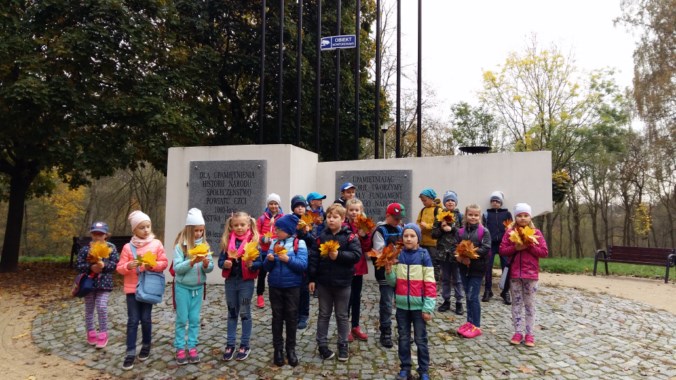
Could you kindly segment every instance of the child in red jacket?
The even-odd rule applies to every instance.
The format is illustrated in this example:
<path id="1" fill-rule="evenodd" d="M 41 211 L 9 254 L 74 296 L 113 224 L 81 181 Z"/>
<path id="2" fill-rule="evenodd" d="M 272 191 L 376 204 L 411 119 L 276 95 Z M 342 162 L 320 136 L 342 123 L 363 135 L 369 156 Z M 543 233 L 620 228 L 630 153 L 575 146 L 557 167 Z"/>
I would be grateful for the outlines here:
<path id="1" fill-rule="evenodd" d="M 536 315 L 535 304 L 535 295 L 538 286 L 539 258 L 548 257 L 548 248 L 541 231 L 535 228 L 531 220 L 532 212 L 531 206 L 523 202 L 515 205 L 514 213 L 516 220 L 509 226 L 502 239 L 500 246 L 500 255 L 507 257 L 509 262 L 510 293 L 512 298 L 512 318 L 515 332 L 510 341 L 511 344 L 517 345 L 522 342 L 525 322 L 525 345 L 531 347 L 535 346 L 533 330 Z M 530 231 L 534 231 L 531 235 Z"/>

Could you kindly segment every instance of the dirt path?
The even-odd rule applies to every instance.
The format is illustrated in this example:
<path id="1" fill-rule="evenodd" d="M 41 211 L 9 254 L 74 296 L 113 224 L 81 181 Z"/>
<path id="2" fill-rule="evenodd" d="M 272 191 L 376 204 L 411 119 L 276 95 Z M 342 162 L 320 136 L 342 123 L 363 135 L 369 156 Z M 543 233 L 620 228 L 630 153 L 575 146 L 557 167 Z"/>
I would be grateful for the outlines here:
<path id="1" fill-rule="evenodd" d="M 30 329 L 35 316 L 43 310 L 43 306 L 51 302 L 62 302 L 69 289 L 72 272 L 66 268 L 49 268 L 49 278 L 58 278 L 58 284 L 47 287 L 24 282 L 26 278 L 46 278 L 35 272 L 40 270 L 22 268 L 22 272 L 10 274 L 0 274 L 0 373 L 3 379 L 93 379 L 100 378 L 101 374 L 83 366 L 40 351 L 34 344 Z M 676 283 L 664 284 L 662 280 L 619 277 L 569 275 L 542 273 L 540 279 L 543 285 L 570 287 L 597 293 L 605 293 L 641 302 L 676 315 L 676 304 L 672 296 L 676 290 Z"/>

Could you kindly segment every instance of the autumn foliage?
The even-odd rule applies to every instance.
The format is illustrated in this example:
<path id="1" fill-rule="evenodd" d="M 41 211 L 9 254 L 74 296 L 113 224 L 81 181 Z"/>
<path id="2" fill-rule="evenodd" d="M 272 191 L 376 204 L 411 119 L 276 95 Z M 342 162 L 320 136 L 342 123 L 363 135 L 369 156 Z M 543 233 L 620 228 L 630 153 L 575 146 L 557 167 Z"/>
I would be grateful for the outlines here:
<path id="1" fill-rule="evenodd" d="M 473 243 L 469 240 L 462 240 L 457 246 L 455 256 L 458 259 L 462 259 L 466 258 L 471 259 L 478 259 L 479 257 L 477 251 L 477 247 L 475 247 Z"/>
<path id="2" fill-rule="evenodd" d="M 375 267 L 379 269 L 385 267 L 388 263 L 393 265 L 396 261 L 402 248 L 402 244 L 394 244 L 390 243 L 390 244 L 384 247 L 381 253 L 376 252 L 378 251 L 372 250 L 367 254 L 371 257 L 376 257 Z"/>
<path id="3" fill-rule="evenodd" d="M 375 227 L 376 226 L 374 222 L 371 218 L 369 218 L 364 215 L 358 215 L 355 220 L 354 223 L 357 229 L 361 232 L 366 233 L 370 233 Z"/>
<path id="4" fill-rule="evenodd" d="M 437 221 L 441 222 L 444 221 L 449 225 L 451 225 L 455 224 L 455 215 L 453 212 L 446 210 L 439 212 L 437 216 Z"/>
<path id="5" fill-rule="evenodd" d="M 535 234 L 535 230 L 528 226 L 523 227 L 517 227 L 512 230 L 509 235 L 509 240 L 517 244 L 520 244 L 526 246 L 538 245 L 539 243 Z"/>
<path id="6" fill-rule="evenodd" d="M 102 259 L 109 258 L 112 250 L 105 241 L 100 241 L 94 242 L 94 241 L 90 243 L 90 247 L 89 254 L 86 260 L 91 263 L 96 263 L 102 260 Z"/>
<path id="7" fill-rule="evenodd" d="M 258 243 L 254 241 L 250 241 L 245 245 L 244 252 L 242 259 L 244 261 L 252 261 L 256 260 L 259 256 L 260 252 L 258 248 Z"/>
<path id="8" fill-rule="evenodd" d="M 330 252 L 337 252 L 340 246 L 338 241 L 333 240 L 329 240 L 321 244 L 319 248 L 320 253 L 320 257 L 327 257 Z"/>

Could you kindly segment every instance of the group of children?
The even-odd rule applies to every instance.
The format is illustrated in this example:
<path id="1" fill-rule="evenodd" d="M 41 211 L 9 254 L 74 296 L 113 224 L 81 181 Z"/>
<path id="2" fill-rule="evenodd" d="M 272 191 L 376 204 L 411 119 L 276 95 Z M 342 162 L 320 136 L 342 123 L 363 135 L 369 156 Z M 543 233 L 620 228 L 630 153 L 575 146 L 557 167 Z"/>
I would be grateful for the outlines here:
<path id="1" fill-rule="evenodd" d="M 387 206 L 385 219 L 366 231 L 360 221 L 364 220 L 364 205 L 356 197 L 356 186 L 348 182 L 340 186 L 341 197 L 324 211 L 322 201 L 327 197 L 313 191 L 306 197 L 298 195 L 291 198 L 291 214 L 282 213 L 280 196 L 272 192 L 267 198 L 265 212 L 257 220 L 244 212 L 234 213 L 226 222 L 217 263 L 225 280 L 225 296 L 228 312 L 224 360 L 246 360 L 251 352 L 250 342 L 253 323 L 251 311 L 256 279 L 256 306 L 264 307 L 263 295 L 266 275 L 272 318 L 273 363 L 278 366 L 300 364 L 295 350 L 297 330 L 308 326 L 310 294 L 318 296 L 316 341 L 319 355 L 326 361 L 336 355 L 329 347 L 328 331 L 331 314 L 335 314 L 337 329 L 337 358 L 341 361 L 349 360 L 348 342 L 369 339 L 360 325 L 361 295 L 364 275 L 368 273 L 367 256 L 371 253 L 374 264 L 387 247 L 399 246 L 398 256 L 374 267 L 379 289 L 379 341 L 383 347 L 392 348 L 392 309 L 395 304 L 401 370 L 397 379 L 411 379 L 411 329 L 418 352 L 418 372 L 421 379 L 428 379 L 429 361 L 426 326 L 436 307 L 437 281 L 442 281 L 440 313 L 451 309 L 451 292 L 455 292 L 455 313 L 462 314 L 464 297 L 468 321 L 457 329 L 457 334 L 471 339 L 481 334 L 480 285 L 485 281 L 484 302 L 491 298 L 493 258 L 499 253 L 503 268 L 508 265 L 511 288 L 501 294 L 506 304 L 511 302 L 514 331 L 510 343 L 535 345 L 533 330 L 535 314 L 534 299 L 539 271 L 538 258 L 547 256 L 547 247 L 542 235 L 532 224 L 530 206 L 519 202 L 514 209 L 516 219 L 512 222 L 510 212 L 501 208 L 504 195 L 496 191 L 491 196 L 492 208 L 483 213 L 477 204 L 466 206 L 464 215 L 457 209 L 458 195 L 448 190 L 439 201 L 434 189 L 424 189 L 419 195 L 424 206 L 414 223 L 401 224 L 405 213 L 403 205 L 395 202 Z M 113 270 L 123 275 L 128 313 L 126 354 L 122 368 L 132 369 L 136 358 L 136 341 L 139 321 L 142 329 L 142 342 L 138 360 L 146 360 L 151 352 L 152 304 L 136 301 L 135 294 L 139 273 L 146 271 L 162 272 L 169 266 L 162 244 L 152 233 L 150 218 L 139 210 L 128 215 L 133 237 L 119 255 L 112 244 L 110 257 L 92 262 L 87 245 L 78 255 L 78 270 L 96 276 L 96 290 L 85 297 L 85 311 L 88 343 L 103 349 L 108 340 L 106 303 L 111 290 Z M 200 252 L 210 251 L 205 240 L 205 222 L 200 209 L 189 209 L 184 227 L 175 240 L 173 263 L 176 315 L 174 345 L 177 365 L 199 362 L 198 343 L 201 309 L 207 274 L 215 269 L 212 254 L 191 254 L 198 246 L 207 247 Z M 97 221 L 91 228 L 92 241 L 105 241 L 109 226 Z M 535 230 L 532 241 L 510 239 L 516 229 L 527 227 Z M 469 257 L 456 255 L 457 246 L 470 241 L 476 255 Z M 136 259 L 150 252 L 156 258 L 150 263 Z M 240 345 L 236 346 L 237 323 L 241 323 Z M 94 327 L 94 309 L 98 312 L 99 332 Z"/>

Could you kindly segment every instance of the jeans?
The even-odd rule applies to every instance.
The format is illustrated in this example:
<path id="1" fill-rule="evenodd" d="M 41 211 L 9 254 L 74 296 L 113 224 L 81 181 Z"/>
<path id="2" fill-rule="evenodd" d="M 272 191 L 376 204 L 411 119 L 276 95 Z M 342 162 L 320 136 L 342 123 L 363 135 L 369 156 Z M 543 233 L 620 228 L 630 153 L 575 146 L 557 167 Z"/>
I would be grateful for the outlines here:
<path id="1" fill-rule="evenodd" d="M 249 347 L 249 343 L 253 324 L 251 314 L 251 301 L 253 296 L 254 284 L 254 280 L 244 280 L 240 278 L 238 279 L 227 279 L 225 282 L 225 296 L 228 309 L 227 330 L 227 346 L 235 346 L 238 317 L 241 318 L 242 328 L 240 343 L 241 346 Z"/>
<path id="2" fill-rule="evenodd" d="M 302 283 L 300 287 L 298 310 L 298 316 L 299 320 L 304 317 L 307 321 L 308 316 L 309 318 L 310 300 L 310 295 L 308 285 L 308 278 L 306 273 L 303 277 Z"/>
<path id="3" fill-rule="evenodd" d="M 151 304 L 137 301 L 134 294 L 126 294 L 127 311 L 128 313 L 126 346 L 127 348 L 127 356 L 135 356 L 136 352 L 136 345 L 139 321 L 141 325 L 142 337 L 142 346 L 150 346 L 151 342 L 152 324 L 151 316 L 153 305 Z"/>
<path id="4" fill-rule="evenodd" d="M 351 327 L 354 328 L 360 326 L 360 312 L 361 296 L 363 284 L 363 275 L 355 275 L 352 280 L 350 298 L 348 306 L 348 314 L 351 314 Z"/>
<path id="5" fill-rule="evenodd" d="M 487 262 L 485 278 L 485 292 L 490 292 L 492 288 L 492 277 L 493 273 L 492 270 L 495 256 L 499 256 L 500 261 L 500 265 L 503 270 L 507 265 L 507 259 L 503 257 L 498 255 L 500 243 L 499 241 L 497 242 L 491 242 L 491 250 L 487 258 Z M 508 285 L 506 285 L 506 290 L 504 290 L 505 293 L 509 291 Z"/>
<path id="6" fill-rule="evenodd" d="M 438 262 L 441 272 L 442 295 L 443 301 L 450 301 L 451 295 L 451 287 L 452 285 L 455 295 L 456 302 L 462 302 L 464 295 L 463 288 L 460 277 L 460 274 L 457 262 L 452 262 L 443 260 Z"/>
<path id="7" fill-rule="evenodd" d="M 197 347 L 200 328 L 200 315 L 203 298 L 204 287 L 200 287 L 194 291 L 178 284 L 174 284 L 176 309 L 174 346 L 176 350 L 184 349 L 187 345 L 188 349 Z M 188 336 L 186 342 L 186 324 Z"/>
<path id="8" fill-rule="evenodd" d="M 335 305 L 336 322 L 338 333 L 338 345 L 348 344 L 347 337 L 349 329 L 348 310 L 348 304 L 351 290 L 351 286 L 343 287 L 329 287 L 321 284 L 317 284 L 319 303 L 316 340 L 319 347 L 328 347 L 328 331 L 330 318 Z"/>
<path id="9" fill-rule="evenodd" d="M 274 350 L 282 350 L 284 343 L 283 330 L 286 323 L 286 351 L 295 350 L 298 319 L 298 307 L 300 287 L 282 288 L 269 287 L 269 299 L 272 311 L 272 338 Z"/>
<path id="10" fill-rule="evenodd" d="M 467 321 L 471 323 L 476 327 L 480 327 L 481 323 L 481 313 L 479 297 L 480 289 L 481 289 L 482 277 L 478 277 L 462 275 L 461 278 L 465 289 L 467 310 Z"/>
<path id="11" fill-rule="evenodd" d="M 379 317 L 380 331 L 382 335 L 391 336 L 391 331 L 392 319 L 391 321 L 393 303 L 394 299 L 394 289 L 392 286 L 388 285 L 379 284 L 380 295 L 379 310 Z"/>
<path id="12" fill-rule="evenodd" d="M 414 340 L 417 348 L 418 366 L 417 373 L 422 374 L 428 372 L 430 359 L 428 347 L 428 340 L 426 328 L 426 323 L 423 318 L 421 310 L 408 310 L 397 308 L 396 314 L 398 337 L 398 353 L 401 370 L 410 372 L 412 367 L 411 356 L 411 325 L 413 325 L 414 335 Z"/>

